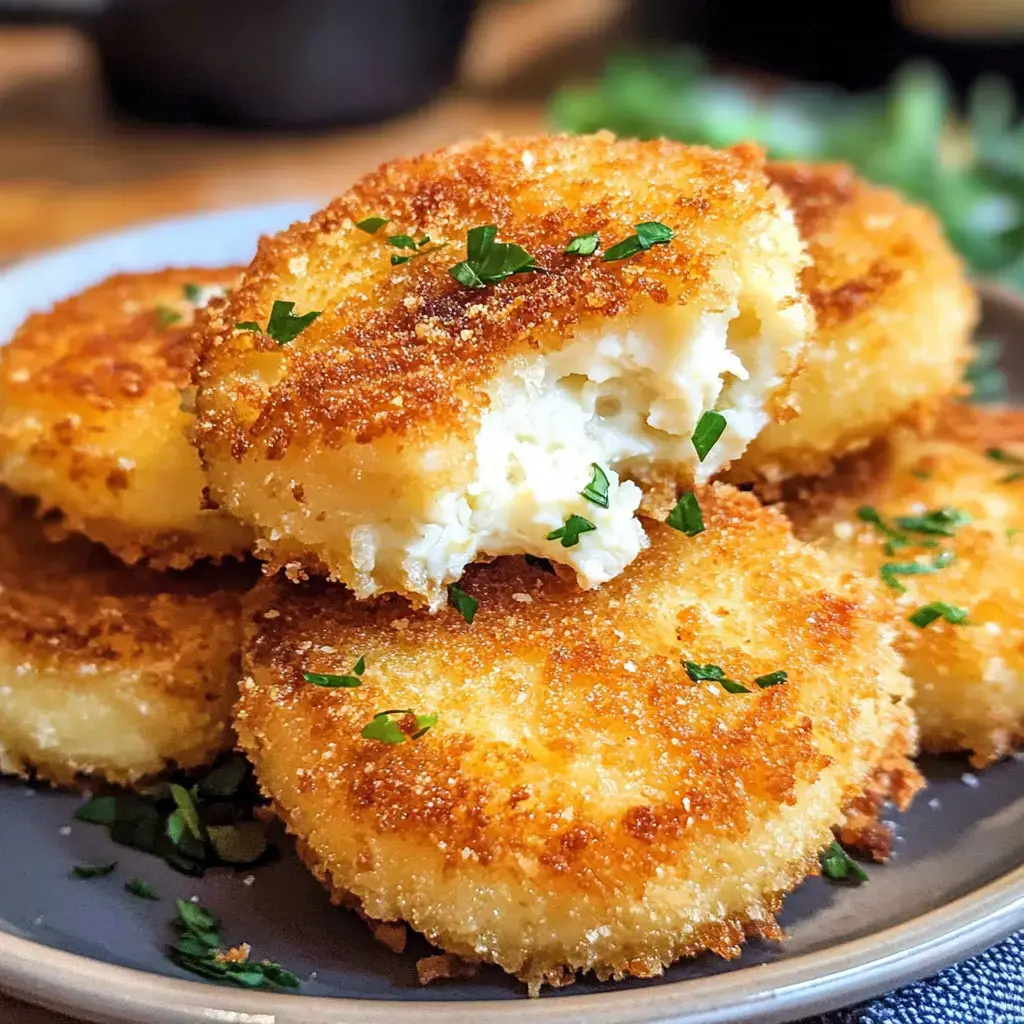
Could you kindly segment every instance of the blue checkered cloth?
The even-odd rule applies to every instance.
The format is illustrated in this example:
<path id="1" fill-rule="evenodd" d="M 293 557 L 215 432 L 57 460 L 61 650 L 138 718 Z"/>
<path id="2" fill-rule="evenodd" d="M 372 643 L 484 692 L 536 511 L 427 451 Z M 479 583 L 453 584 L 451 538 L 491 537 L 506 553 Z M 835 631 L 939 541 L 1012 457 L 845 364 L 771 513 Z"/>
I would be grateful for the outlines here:
<path id="1" fill-rule="evenodd" d="M 1024 1024 L 1024 931 L 976 957 L 949 968 L 931 979 L 915 983 L 860 1006 L 828 1014 L 808 1024 Z"/>

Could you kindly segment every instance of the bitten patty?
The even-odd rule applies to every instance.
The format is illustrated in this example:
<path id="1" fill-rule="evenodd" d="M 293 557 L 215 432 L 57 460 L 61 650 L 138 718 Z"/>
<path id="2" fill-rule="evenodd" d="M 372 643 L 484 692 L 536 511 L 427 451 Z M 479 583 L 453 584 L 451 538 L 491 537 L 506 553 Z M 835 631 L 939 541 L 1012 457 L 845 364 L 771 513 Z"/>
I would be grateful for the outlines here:
<path id="1" fill-rule="evenodd" d="M 922 746 L 932 751 L 968 750 L 979 767 L 996 760 L 1024 739 L 1024 532 L 1024 410 L 994 410 L 955 404 L 942 411 L 937 429 L 926 437 L 909 430 L 896 433 L 891 441 L 843 464 L 834 477 L 808 485 L 786 506 L 799 536 L 815 541 L 842 564 L 871 578 L 889 600 L 908 674 L 913 678 Z"/>
<path id="2" fill-rule="evenodd" d="M 205 480 L 200 460 L 185 434 L 192 420 L 191 367 L 194 356 L 190 328 L 196 309 L 238 280 L 239 268 L 217 269 L 180 269 L 114 276 L 43 313 L 31 315 L 0 354 L 0 482 L 17 492 L 38 498 L 45 509 L 60 510 L 66 530 L 82 532 L 129 562 L 146 561 L 154 567 L 183 568 L 200 558 L 243 554 L 251 545 L 249 531 L 220 511 L 203 508 Z"/>
<path id="3" fill-rule="evenodd" d="M 127 784 L 162 771 L 170 762 L 187 769 L 206 764 L 231 743 L 230 711 L 236 693 L 240 639 L 240 597 L 253 581 L 254 572 L 236 565 L 198 566 L 186 572 L 161 573 L 118 563 L 107 551 L 79 537 L 52 544 L 26 503 L 0 490 L 0 771 L 22 775 L 30 773 L 57 784 L 71 784 L 79 774 Z"/>
<path id="4" fill-rule="evenodd" d="M 397 591 L 437 610 L 452 582 L 478 557 L 529 552 L 570 566 L 582 587 L 594 587 L 617 575 L 646 544 L 637 511 L 644 487 L 707 479 L 739 455 L 770 419 L 788 414 L 786 394 L 811 319 L 796 282 L 805 260 L 789 208 L 765 175 L 762 153 L 750 146 L 719 152 L 666 141 L 620 141 L 605 135 L 479 141 L 384 165 L 307 222 L 264 240 L 241 285 L 203 326 L 195 438 L 208 465 L 213 497 L 259 532 L 258 553 L 294 575 L 323 571 L 365 597 Z"/>
<path id="5" fill-rule="evenodd" d="M 903 774 L 913 790 L 914 725 L 882 601 L 817 551 L 794 540 L 783 517 L 731 487 L 698 488 L 707 530 L 694 538 L 650 522 L 651 545 L 624 574 L 590 592 L 518 557 L 473 567 L 463 579 L 472 624 L 454 610 L 431 616 L 395 597 L 362 603 L 329 584 L 264 581 L 253 595 L 236 729 L 261 783 L 316 873 L 340 901 L 355 896 L 371 919 L 406 921 L 442 948 L 469 960 L 497 963 L 536 990 L 592 969 L 601 979 L 658 975 L 672 960 L 707 949 L 734 957 L 746 932 L 778 937 L 774 916 L 784 894 L 817 868 L 817 857 L 850 805 L 870 801 L 880 769 Z"/>

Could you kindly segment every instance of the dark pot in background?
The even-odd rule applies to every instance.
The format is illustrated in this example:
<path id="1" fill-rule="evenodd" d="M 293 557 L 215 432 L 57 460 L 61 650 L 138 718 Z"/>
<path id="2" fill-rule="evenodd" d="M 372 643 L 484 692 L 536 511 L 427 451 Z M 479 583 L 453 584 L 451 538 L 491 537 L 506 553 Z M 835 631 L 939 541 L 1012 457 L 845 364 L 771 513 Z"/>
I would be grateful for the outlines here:
<path id="1" fill-rule="evenodd" d="M 112 99 L 119 108 L 146 120 L 273 129 L 307 128 L 381 120 L 426 103 L 454 79 L 474 0 L 84 0 L 0 0 L 0 21 L 72 21 L 94 40 Z"/>

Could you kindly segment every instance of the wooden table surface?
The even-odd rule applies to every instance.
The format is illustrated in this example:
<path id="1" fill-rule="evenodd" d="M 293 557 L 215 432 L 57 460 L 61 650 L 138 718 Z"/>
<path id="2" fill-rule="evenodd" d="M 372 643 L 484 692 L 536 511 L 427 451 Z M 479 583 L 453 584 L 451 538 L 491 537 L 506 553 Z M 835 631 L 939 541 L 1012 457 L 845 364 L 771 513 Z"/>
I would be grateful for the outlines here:
<path id="1" fill-rule="evenodd" d="M 493 130 L 509 133 L 535 132 L 544 126 L 543 98 L 562 77 L 596 70 L 613 41 L 625 5 L 619 0 L 506 0 L 484 4 L 473 26 L 458 85 L 427 108 L 383 125 L 287 137 L 166 128 L 124 123 L 109 115 L 89 44 L 74 31 L 55 28 L 0 29 L 0 265 L 86 236 L 162 217 L 240 205 L 338 193 L 360 175 L 392 156 L 414 153 Z M 0 996 L 0 1024 L 71 1024 L 68 1018 Z"/>

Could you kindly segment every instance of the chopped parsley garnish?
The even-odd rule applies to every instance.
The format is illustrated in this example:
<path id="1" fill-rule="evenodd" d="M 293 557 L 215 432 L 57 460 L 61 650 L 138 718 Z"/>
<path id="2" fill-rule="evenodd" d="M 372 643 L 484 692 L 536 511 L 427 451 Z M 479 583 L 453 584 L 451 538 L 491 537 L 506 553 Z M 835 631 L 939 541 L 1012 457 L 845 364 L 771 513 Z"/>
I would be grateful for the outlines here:
<path id="1" fill-rule="evenodd" d="M 606 262 L 619 260 L 628 258 L 640 252 L 646 251 L 655 245 L 666 244 L 674 238 L 674 232 L 664 224 L 654 221 L 635 224 L 636 233 L 626 238 L 607 249 L 602 256 L 602 261 Z"/>
<path id="2" fill-rule="evenodd" d="M 159 856 L 175 869 L 187 875 L 201 876 L 208 867 L 249 864 L 264 860 L 275 852 L 266 841 L 263 824 L 255 818 L 255 809 L 263 803 L 248 763 L 242 755 L 230 755 L 221 761 L 189 788 L 176 783 L 162 782 L 140 792 L 95 796 L 78 808 L 74 815 L 77 820 L 106 826 L 113 842 Z"/>
<path id="3" fill-rule="evenodd" d="M 361 737 L 391 744 L 404 743 L 407 739 L 418 740 L 438 721 L 438 714 L 418 715 L 410 709 L 395 709 L 377 713 L 361 731 Z M 411 734 L 407 734 L 398 723 L 402 718 L 411 714 L 415 720 L 415 729 Z M 399 716 L 398 721 L 394 720 L 393 716 Z"/>
<path id="4" fill-rule="evenodd" d="M 592 463 L 592 478 L 585 488 L 580 492 L 581 496 L 597 506 L 605 509 L 609 509 L 609 481 L 607 475 L 598 464 Z"/>
<path id="5" fill-rule="evenodd" d="M 949 507 L 945 507 L 929 511 L 921 515 L 896 517 L 894 521 L 896 526 L 902 531 L 950 537 L 955 535 L 956 528 L 973 522 L 973 517 L 961 510 Z"/>
<path id="6" fill-rule="evenodd" d="M 181 785 L 171 783 L 169 788 L 176 807 L 169 816 L 166 827 L 167 835 L 175 844 L 179 843 L 186 829 L 197 841 L 202 841 L 203 837 L 202 828 L 196 807 L 191 794 Z"/>
<path id="7" fill-rule="evenodd" d="M 874 526 L 887 538 L 884 549 L 886 554 L 893 555 L 896 551 L 908 546 L 933 547 L 937 546 L 938 542 L 933 540 L 912 539 L 887 524 L 879 512 L 873 506 L 861 506 L 857 511 L 858 519 Z"/>
<path id="8" fill-rule="evenodd" d="M 158 304 L 154 310 L 158 325 L 161 329 L 165 329 L 173 324 L 182 320 L 183 316 L 180 312 L 169 306 L 162 304 Z"/>
<path id="9" fill-rule="evenodd" d="M 1014 467 L 1014 471 L 1001 478 L 999 483 L 1010 483 L 1024 478 L 1024 458 L 997 447 L 993 447 L 986 450 L 987 457 L 997 462 Z"/>
<path id="10" fill-rule="evenodd" d="M 294 315 L 295 302 L 275 299 L 265 332 L 256 321 L 242 321 L 235 324 L 235 329 L 265 334 L 280 345 L 288 344 L 320 316 L 323 311 L 311 311 L 301 315 Z"/>
<path id="11" fill-rule="evenodd" d="M 880 571 L 881 578 L 888 586 L 901 592 L 907 590 L 895 576 L 902 575 L 923 575 L 935 573 L 949 566 L 955 560 L 954 552 L 945 551 L 938 554 L 931 564 L 919 562 L 897 563 L 888 562 L 882 565 Z"/>
<path id="12" fill-rule="evenodd" d="M 937 620 L 942 618 L 952 625 L 959 625 L 968 622 L 968 610 L 939 601 L 935 601 L 923 606 L 909 616 L 909 622 L 920 628 L 925 628 Z"/>
<path id="13" fill-rule="evenodd" d="M 695 536 L 704 531 L 705 527 L 701 510 L 695 495 L 692 491 L 688 491 L 680 497 L 676 505 L 670 512 L 665 521 L 667 525 L 691 537 Z"/>
<path id="14" fill-rule="evenodd" d="M 854 885 L 858 885 L 869 880 L 868 874 L 843 848 L 837 841 L 833 840 L 831 844 L 819 854 L 819 861 L 823 875 L 833 881 L 844 881 Z"/>
<path id="15" fill-rule="evenodd" d="M 352 688 L 361 686 L 361 677 L 365 670 L 365 658 L 361 656 L 354 665 L 351 674 L 316 673 L 308 672 L 303 673 L 304 680 L 320 687 L 333 688 Z"/>
<path id="16" fill-rule="evenodd" d="M 453 583 L 448 585 L 447 590 L 449 605 L 457 610 L 468 624 L 472 624 L 479 605 L 478 601 Z"/>
<path id="17" fill-rule="evenodd" d="M 117 867 L 117 860 L 109 863 L 100 865 L 77 865 L 73 867 L 72 872 L 75 877 L 83 879 L 87 879 L 105 877 L 111 874 Z"/>
<path id="18" fill-rule="evenodd" d="M 158 901 L 160 897 L 149 883 L 139 877 L 135 877 L 125 883 L 124 888 L 130 894 L 142 899 L 154 901 Z"/>
<path id="19" fill-rule="evenodd" d="M 726 426 L 726 418 L 720 413 L 713 410 L 703 412 L 692 435 L 692 443 L 698 457 L 699 462 L 703 463 L 706 457 L 722 435 Z"/>
<path id="20" fill-rule="evenodd" d="M 565 249 L 564 253 L 584 256 L 590 256 L 595 253 L 599 245 L 599 233 L 595 231 L 586 234 L 574 236 Z"/>
<path id="21" fill-rule="evenodd" d="M 726 676 L 724 671 L 720 666 L 712 664 L 701 665 L 690 661 L 684 661 L 683 665 L 692 682 L 710 681 L 717 682 L 728 692 L 732 694 L 747 693 L 753 692 L 750 688 Z M 754 683 L 760 689 L 768 688 L 785 682 L 788 678 L 788 674 L 784 671 L 779 670 L 762 676 L 756 677 Z"/>
<path id="22" fill-rule="evenodd" d="M 444 247 L 444 245 L 436 245 L 429 249 L 424 248 L 431 241 L 430 236 L 425 235 L 417 242 L 412 236 L 405 234 L 389 235 L 388 242 L 394 247 L 412 251 L 410 255 L 391 254 L 390 265 L 396 266 L 406 263 L 418 256 L 424 255 L 430 252 L 434 252 Z"/>
<path id="23" fill-rule="evenodd" d="M 931 471 L 923 469 L 914 469 L 911 474 L 916 478 L 922 480 L 928 480 L 932 478 L 933 474 Z"/>
<path id="24" fill-rule="evenodd" d="M 183 285 L 183 296 L 191 305 L 197 305 L 201 303 L 204 291 L 202 287 L 194 283 L 187 283 Z"/>
<path id="25" fill-rule="evenodd" d="M 541 271 L 534 258 L 520 246 L 512 243 L 496 243 L 497 229 L 496 225 L 484 225 L 468 230 L 467 235 L 467 259 L 449 268 L 449 274 L 465 288 L 481 288 L 491 284 L 498 283 L 515 274 Z"/>
<path id="26" fill-rule="evenodd" d="M 233 948 L 227 948 L 220 934 L 220 922 L 212 913 L 201 906 L 178 898 L 176 902 L 178 917 L 173 923 L 180 934 L 177 940 L 168 950 L 168 958 L 181 968 L 208 979 L 231 983 L 248 988 L 298 988 L 300 983 L 296 975 L 273 962 L 266 960 L 255 962 L 249 960 L 249 946 L 245 943 Z"/>
<path id="27" fill-rule="evenodd" d="M 371 235 L 375 234 L 378 230 L 389 222 L 387 218 L 383 218 L 378 216 L 372 216 L 355 223 L 357 228 Z"/>
<path id="28" fill-rule="evenodd" d="M 527 564 L 549 574 L 556 575 L 555 569 L 550 560 L 527 553 L 523 556 Z"/>
<path id="29" fill-rule="evenodd" d="M 548 533 L 546 537 L 547 540 L 560 540 L 562 548 L 570 548 L 577 545 L 582 534 L 597 530 L 597 526 L 583 517 L 573 513 L 566 520 L 562 526 Z"/>

